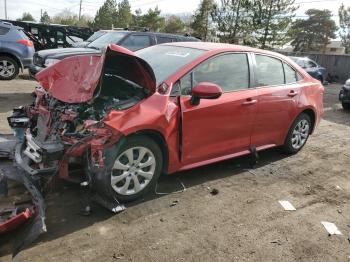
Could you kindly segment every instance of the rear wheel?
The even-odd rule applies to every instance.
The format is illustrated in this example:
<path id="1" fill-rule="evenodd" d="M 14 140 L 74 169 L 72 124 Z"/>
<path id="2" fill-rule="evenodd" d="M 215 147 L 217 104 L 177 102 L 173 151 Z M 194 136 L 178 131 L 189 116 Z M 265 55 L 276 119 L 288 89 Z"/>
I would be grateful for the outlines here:
<path id="1" fill-rule="evenodd" d="M 0 59 L 0 79 L 3 80 L 11 80 L 15 78 L 18 75 L 19 71 L 19 66 L 17 62 L 13 59 L 9 57 L 5 56 L 1 56 Z"/>
<path id="2" fill-rule="evenodd" d="M 342 102 L 342 106 L 344 110 L 350 110 L 350 103 L 348 103 Z"/>
<path id="3" fill-rule="evenodd" d="M 157 144 L 151 139 L 145 136 L 136 136 L 128 139 L 119 151 L 120 153 L 114 158 L 114 162 L 107 179 L 109 179 L 109 185 L 112 189 L 112 192 L 118 200 L 127 202 L 135 199 L 145 194 L 153 189 L 161 173 L 163 162 L 163 158 L 161 150 Z"/>
<path id="4" fill-rule="evenodd" d="M 291 127 L 286 138 L 283 148 L 283 151 L 290 154 L 294 154 L 301 150 L 302 148 L 305 144 L 310 134 L 311 130 L 311 126 L 312 126 L 310 117 L 307 114 L 303 113 L 296 118 Z"/>

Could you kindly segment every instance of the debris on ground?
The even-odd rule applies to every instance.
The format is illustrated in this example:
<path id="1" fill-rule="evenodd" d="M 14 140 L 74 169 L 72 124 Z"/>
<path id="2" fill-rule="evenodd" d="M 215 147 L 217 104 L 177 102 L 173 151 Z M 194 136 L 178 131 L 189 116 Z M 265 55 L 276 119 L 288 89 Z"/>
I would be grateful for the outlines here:
<path id="1" fill-rule="evenodd" d="M 210 190 L 210 194 L 213 195 L 217 195 L 219 192 L 219 190 L 215 188 L 214 188 Z"/>
<path id="2" fill-rule="evenodd" d="M 176 206 L 179 202 L 178 200 L 174 200 L 170 205 L 170 207 Z"/>
<path id="3" fill-rule="evenodd" d="M 289 211 L 295 211 L 296 209 L 289 201 L 283 200 L 278 201 L 280 204 L 284 209 L 284 210 Z"/>
<path id="4" fill-rule="evenodd" d="M 338 184 L 337 186 L 336 184 L 335 189 L 338 191 L 342 190 L 342 189 Z"/>
<path id="5" fill-rule="evenodd" d="M 270 243 L 281 245 L 283 243 L 278 239 L 274 240 L 273 239 Z"/>
<path id="6" fill-rule="evenodd" d="M 327 231 L 329 235 L 342 235 L 342 233 L 340 232 L 335 224 L 330 222 L 322 221 L 321 223 Z"/>

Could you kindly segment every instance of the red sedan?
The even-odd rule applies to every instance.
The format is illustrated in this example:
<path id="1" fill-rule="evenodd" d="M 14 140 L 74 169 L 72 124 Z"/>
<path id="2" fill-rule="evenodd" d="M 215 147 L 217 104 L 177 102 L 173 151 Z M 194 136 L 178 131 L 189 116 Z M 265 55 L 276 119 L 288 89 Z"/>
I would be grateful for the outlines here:
<path id="1" fill-rule="evenodd" d="M 308 138 L 320 121 L 323 111 L 323 97 L 324 89 L 321 83 L 310 76 L 293 61 L 277 53 L 235 45 L 195 42 L 156 45 L 133 53 L 121 47 L 113 45 L 109 46 L 102 55 L 85 55 L 67 58 L 37 74 L 37 79 L 41 85 L 35 92 L 35 101 L 33 105 L 18 109 L 8 121 L 23 142 L 16 150 L 16 159 L 18 164 L 33 175 L 57 172 L 61 178 L 72 179 L 78 174 L 79 181 L 88 181 L 97 192 L 124 201 L 135 199 L 153 187 L 161 173 L 170 174 L 281 145 L 286 153 L 296 153 L 304 146 Z"/>

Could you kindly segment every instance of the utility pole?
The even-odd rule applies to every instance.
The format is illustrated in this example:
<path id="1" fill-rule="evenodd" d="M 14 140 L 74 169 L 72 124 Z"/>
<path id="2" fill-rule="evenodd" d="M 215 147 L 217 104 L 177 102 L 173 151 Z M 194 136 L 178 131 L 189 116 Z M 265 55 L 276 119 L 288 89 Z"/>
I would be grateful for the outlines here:
<path id="1" fill-rule="evenodd" d="M 79 14 L 78 20 L 80 21 L 81 17 L 82 1 L 83 0 L 80 0 Z M 6 1 L 7 0 L 5 0 L 5 1 Z"/>
<path id="2" fill-rule="evenodd" d="M 42 8 L 40 11 L 40 21 L 42 21 L 42 16 L 43 12 L 42 14 Z"/>
<path id="3" fill-rule="evenodd" d="M 5 20 L 7 20 L 8 19 L 7 14 L 7 0 L 4 0 L 5 10 Z"/>

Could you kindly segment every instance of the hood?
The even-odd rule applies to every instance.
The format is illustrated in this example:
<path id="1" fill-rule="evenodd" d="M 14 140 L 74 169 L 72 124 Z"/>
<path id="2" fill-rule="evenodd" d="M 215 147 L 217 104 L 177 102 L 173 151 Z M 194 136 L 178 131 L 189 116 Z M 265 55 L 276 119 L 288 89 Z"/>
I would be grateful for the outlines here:
<path id="1" fill-rule="evenodd" d="M 43 70 L 36 74 L 36 79 L 41 85 L 50 95 L 59 100 L 68 103 L 77 103 L 86 102 L 92 99 L 96 88 L 100 84 L 101 76 L 107 71 L 113 70 L 114 74 L 148 89 L 149 96 L 156 91 L 156 81 L 154 73 L 149 64 L 129 50 L 119 46 L 110 44 L 101 55 L 95 54 L 69 57 Z"/>
<path id="2" fill-rule="evenodd" d="M 78 55 L 89 54 L 99 54 L 102 52 L 99 50 L 88 48 L 57 48 L 55 49 L 50 49 L 38 51 L 37 54 L 39 57 L 46 58 L 62 59 L 68 56 Z"/>

